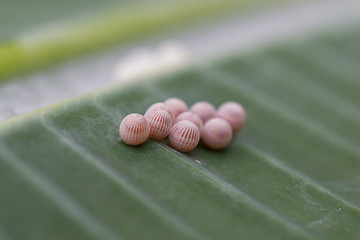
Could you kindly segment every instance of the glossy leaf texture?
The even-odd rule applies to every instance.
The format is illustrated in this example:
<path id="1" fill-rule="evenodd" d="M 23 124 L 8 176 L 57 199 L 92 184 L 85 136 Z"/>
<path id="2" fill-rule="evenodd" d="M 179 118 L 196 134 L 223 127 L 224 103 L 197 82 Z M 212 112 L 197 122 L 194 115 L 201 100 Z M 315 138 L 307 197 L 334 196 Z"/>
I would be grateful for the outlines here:
<path id="1" fill-rule="evenodd" d="M 360 54 L 355 47 L 360 35 L 354 33 L 323 38 L 260 51 L 246 56 L 234 57 L 178 73 L 125 86 L 114 86 L 108 89 L 47 107 L 28 114 L 0 123 L 0 233 L 11 239 L 360 239 L 360 199 L 359 182 L 360 164 L 359 103 L 360 73 L 358 67 Z M 180 97 L 189 105 L 205 99 L 217 106 L 228 100 L 240 102 L 247 109 L 248 119 L 243 131 L 235 136 L 230 146 L 224 151 L 210 151 L 201 144 L 191 154 L 182 154 L 169 147 L 166 141 L 158 142 L 149 140 L 139 147 L 126 146 L 119 138 L 118 127 L 122 118 L 133 112 L 143 113 L 150 104 L 171 97 Z"/>

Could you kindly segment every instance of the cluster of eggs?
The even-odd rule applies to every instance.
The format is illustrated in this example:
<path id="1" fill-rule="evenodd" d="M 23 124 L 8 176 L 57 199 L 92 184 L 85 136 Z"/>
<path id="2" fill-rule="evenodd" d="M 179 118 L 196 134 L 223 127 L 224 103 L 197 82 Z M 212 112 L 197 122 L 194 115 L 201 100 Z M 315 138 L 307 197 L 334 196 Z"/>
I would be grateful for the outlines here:
<path id="1" fill-rule="evenodd" d="M 168 136 L 170 144 L 173 148 L 181 152 L 186 153 L 192 151 L 198 144 L 201 138 L 204 144 L 211 149 L 219 150 L 225 148 L 231 141 L 233 133 L 241 130 L 245 122 L 246 116 L 245 110 L 239 103 L 233 102 L 227 102 L 223 104 L 216 110 L 214 106 L 207 102 L 197 102 L 189 109 L 183 100 L 176 98 L 170 98 L 163 102 L 155 103 L 148 108 L 144 116 L 140 114 L 134 113 L 130 114 L 123 119 L 119 128 L 119 132 L 122 139 L 127 145 L 138 145 L 143 143 L 149 138 L 156 140 L 164 139 Z"/>

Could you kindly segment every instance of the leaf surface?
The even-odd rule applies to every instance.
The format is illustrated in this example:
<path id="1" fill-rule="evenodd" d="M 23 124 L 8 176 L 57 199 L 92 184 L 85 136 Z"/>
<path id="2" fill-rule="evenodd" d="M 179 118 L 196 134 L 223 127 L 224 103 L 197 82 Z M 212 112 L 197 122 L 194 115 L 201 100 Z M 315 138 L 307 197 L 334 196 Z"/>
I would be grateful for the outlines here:
<path id="1" fill-rule="evenodd" d="M 358 239 L 360 235 L 360 192 L 358 187 L 360 167 L 359 135 L 356 130 L 359 126 L 359 84 L 356 80 L 360 75 L 356 67 L 360 56 L 341 44 L 344 40 L 357 38 L 355 33 L 352 37 L 340 36 L 264 50 L 245 56 L 234 57 L 204 66 L 198 66 L 182 72 L 132 84 L 125 87 L 119 86 L 63 102 L 0 123 L 0 166 L 1 186 L 0 205 L 4 207 L 0 214 L 0 232 L 12 239 L 241 239 Z M 231 145 L 225 150 L 216 152 L 206 149 L 202 144 L 190 154 L 181 154 L 169 147 L 166 141 L 158 142 L 150 140 L 138 147 L 127 146 L 119 138 L 118 127 L 122 118 L 132 112 L 144 113 L 147 107 L 153 103 L 174 96 L 184 99 L 189 106 L 197 101 L 206 100 L 217 106 L 226 101 L 232 100 L 242 103 L 247 110 L 248 118 L 244 131 L 235 135 Z M 351 64 L 344 64 L 339 55 Z"/>

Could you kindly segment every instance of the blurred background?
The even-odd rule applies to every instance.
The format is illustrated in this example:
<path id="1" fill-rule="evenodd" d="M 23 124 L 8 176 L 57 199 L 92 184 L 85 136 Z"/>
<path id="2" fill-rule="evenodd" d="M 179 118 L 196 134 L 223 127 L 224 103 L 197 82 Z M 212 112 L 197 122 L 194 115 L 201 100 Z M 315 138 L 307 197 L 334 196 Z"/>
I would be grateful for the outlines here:
<path id="1" fill-rule="evenodd" d="M 247 52 L 291 40 L 298 41 L 314 34 L 343 31 L 356 27 L 360 16 L 360 2 L 355 0 L 339 1 L 262 1 L 232 0 L 164 1 L 159 0 L 145 1 L 121 1 L 109 0 L 99 1 L 85 0 L 65 1 L 31 0 L 27 1 L 15 0 L 1 0 L 0 6 L 0 121 L 44 106 L 106 86 L 115 82 L 125 82 L 178 70 L 194 63 L 199 64 L 236 53 Z"/>

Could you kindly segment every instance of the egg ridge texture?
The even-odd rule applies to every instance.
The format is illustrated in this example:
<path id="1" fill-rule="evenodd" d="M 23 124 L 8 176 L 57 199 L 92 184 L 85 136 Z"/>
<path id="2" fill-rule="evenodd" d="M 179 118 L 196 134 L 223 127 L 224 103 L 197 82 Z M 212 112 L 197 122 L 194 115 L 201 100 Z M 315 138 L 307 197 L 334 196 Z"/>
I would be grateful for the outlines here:
<path id="1" fill-rule="evenodd" d="M 145 117 L 139 114 L 134 113 L 125 117 L 120 124 L 119 129 L 119 133 L 121 137 L 121 138 L 126 144 L 131 145 L 139 145 L 145 142 L 149 136 L 150 131 L 150 127 Z"/>
<path id="2" fill-rule="evenodd" d="M 200 131 L 197 126 L 193 123 L 187 120 L 183 120 L 174 124 L 172 128 L 171 129 L 169 136 L 170 145 L 175 149 L 181 152 L 186 153 L 191 151 L 196 148 L 199 142 L 200 138 Z"/>
<path id="3" fill-rule="evenodd" d="M 154 110 L 156 111 L 151 111 L 146 113 L 144 117 L 145 117 L 148 122 L 150 129 L 149 137 L 154 140 L 160 140 L 164 138 L 169 134 L 172 124 L 172 119 L 170 115 L 167 111 L 163 110 Z"/>

